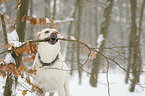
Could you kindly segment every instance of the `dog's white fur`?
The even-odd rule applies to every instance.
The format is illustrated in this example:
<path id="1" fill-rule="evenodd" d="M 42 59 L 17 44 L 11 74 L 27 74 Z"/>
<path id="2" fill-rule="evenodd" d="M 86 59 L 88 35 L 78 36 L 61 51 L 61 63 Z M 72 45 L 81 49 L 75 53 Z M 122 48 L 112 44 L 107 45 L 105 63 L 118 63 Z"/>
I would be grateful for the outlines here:
<path id="1" fill-rule="evenodd" d="M 59 59 L 51 66 L 42 66 L 38 59 L 38 52 L 36 55 L 33 66 L 35 66 L 37 70 L 36 75 L 33 75 L 33 80 L 34 84 L 40 88 L 45 92 L 53 92 L 57 91 L 59 96 L 69 96 L 69 85 L 68 72 L 65 70 L 68 70 L 68 68 L 64 61 L 63 62 L 63 58 L 60 52 L 60 44 L 58 39 L 58 42 L 53 45 L 47 42 L 40 42 L 38 45 L 38 51 L 41 57 L 41 60 L 46 63 L 50 63 L 51 62 L 56 58 L 57 54 L 59 54 Z M 37 35 L 37 39 L 40 39 L 49 38 L 52 33 L 55 32 L 59 32 L 55 29 L 51 29 L 48 28 L 44 29 L 40 32 Z M 58 37 L 60 37 L 60 34 L 57 34 Z M 49 31 L 49 33 L 44 33 L 47 31 Z"/>

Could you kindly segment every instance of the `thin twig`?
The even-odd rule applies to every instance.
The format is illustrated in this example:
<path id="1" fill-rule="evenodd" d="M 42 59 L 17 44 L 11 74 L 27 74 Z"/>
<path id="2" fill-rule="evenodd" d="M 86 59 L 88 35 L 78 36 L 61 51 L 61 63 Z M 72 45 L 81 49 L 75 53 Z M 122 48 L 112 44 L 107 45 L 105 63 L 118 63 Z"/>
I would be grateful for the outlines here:
<path id="1" fill-rule="evenodd" d="M 110 89 L 109 76 L 109 61 L 107 59 L 107 63 L 106 67 L 107 71 L 106 76 L 107 80 L 108 92 L 108 96 L 110 96 Z"/>

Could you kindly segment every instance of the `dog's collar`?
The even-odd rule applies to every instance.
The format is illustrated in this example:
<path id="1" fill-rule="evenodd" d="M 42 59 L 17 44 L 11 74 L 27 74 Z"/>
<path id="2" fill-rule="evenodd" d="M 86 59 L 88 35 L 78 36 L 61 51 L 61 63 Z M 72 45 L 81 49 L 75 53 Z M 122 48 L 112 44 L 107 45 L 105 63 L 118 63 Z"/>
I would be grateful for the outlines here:
<path id="1" fill-rule="evenodd" d="M 44 63 L 41 59 L 39 52 L 38 54 L 38 59 L 41 64 L 42 62 L 42 66 L 50 66 L 54 64 L 59 58 L 59 53 L 54 60 L 52 62 L 48 63 Z"/>

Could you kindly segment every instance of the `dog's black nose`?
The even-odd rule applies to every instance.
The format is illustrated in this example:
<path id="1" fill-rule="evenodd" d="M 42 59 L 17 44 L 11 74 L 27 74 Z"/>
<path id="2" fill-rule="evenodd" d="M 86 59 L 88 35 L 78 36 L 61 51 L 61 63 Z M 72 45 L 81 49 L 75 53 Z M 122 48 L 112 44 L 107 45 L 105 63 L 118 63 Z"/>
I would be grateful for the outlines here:
<path id="1" fill-rule="evenodd" d="M 53 32 L 52 34 L 51 32 L 50 38 L 57 38 L 57 32 Z"/>

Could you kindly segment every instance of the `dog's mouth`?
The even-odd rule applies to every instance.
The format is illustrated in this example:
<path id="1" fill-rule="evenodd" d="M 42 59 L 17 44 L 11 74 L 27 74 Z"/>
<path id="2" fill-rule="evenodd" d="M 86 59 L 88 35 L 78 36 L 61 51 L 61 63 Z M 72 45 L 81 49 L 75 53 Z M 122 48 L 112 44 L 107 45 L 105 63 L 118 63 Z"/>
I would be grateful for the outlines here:
<path id="1" fill-rule="evenodd" d="M 58 41 L 57 34 L 56 33 L 52 33 L 49 38 L 48 40 L 48 44 L 49 43 L 53 45 L 57 43 Z"/>

